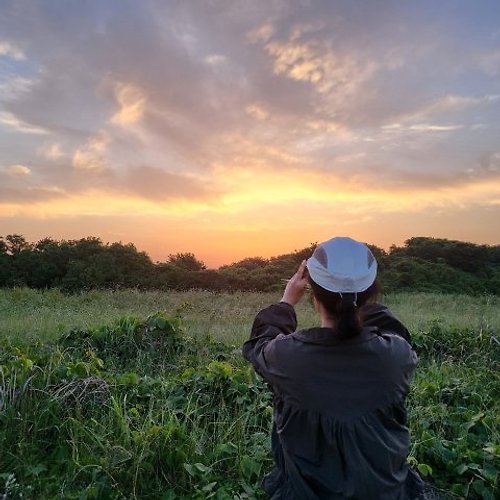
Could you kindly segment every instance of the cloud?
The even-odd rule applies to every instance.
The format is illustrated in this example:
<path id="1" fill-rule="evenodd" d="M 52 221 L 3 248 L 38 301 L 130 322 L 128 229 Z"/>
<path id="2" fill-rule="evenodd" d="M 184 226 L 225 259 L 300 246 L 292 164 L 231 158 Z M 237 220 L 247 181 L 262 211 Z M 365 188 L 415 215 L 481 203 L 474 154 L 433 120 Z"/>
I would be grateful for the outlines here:
<path id="1" fill-rule="evenodd" d="M 227 169 L 236 171 L 241 168 L 245 168 L 251 177 L 254 169 L 261 170 L 286 172 L 288 168 L 293 168 L 300 164 L 305 166 L 303 156 L 298 150 L 285 144 L 276 143 L 275 141 L 262 140 L 258 134 L 254 137 L 233 132 L 226 135 L 220 138 L 220 142 L 223 146 L 225 154 L 220 158 L 212 163 L 212 173 L 219 177 L 220 173 Z"/>
<path id="2" fill-rule="evenodd" d="M 269 113 L 261 106 L 257 104 L 252 104 L 245 107 L 245 109 L 246 113 L 251 116 L 257 120 L 262 121 L 266 120 L 269 116 Z"/>
<path id="3" fill-rule="evenodd" d="M 167 211 L 180 200 L 211 204 L 223 190 L 211 177 L 197 177 L 191 174 L 169 172 L 160 167 L 148 166 L 134 167 L 124 171 L 111 170 L 106 164 L 104 169 L 97 158 L 86 158 L 83 152 L 79 157 L 85 162 L 82 168 L 69 168 L 64 162 L 40 169 L 30 168 L 20 165 L 13 165 L 0 169 L 0 206 L 7 204 L 11 207 L 23 208 L 24 212 L 36 213 L 36 207 L 29 208 L 31 203 L 44 203 L 44 215 L 50 216 L 52 203 L 56 214 L 63 205 L 67 207 L 77 200 L 93 210 L 106 212 L 104 207 L 94 202 L 96 198 L 106 200 L 112 197 L 114 205 L 124 207 L 128 204 L 127 213 L 134 213 L 137 205 L 143 205 L 156 212 Z M 77 207 L 70 207 L 69 211 L 74 211 Z"/>
<path id="4" fill-rule="evenodd" d="M 5 170 L 9 175 L 14 176 L 20 176 L 18 177 L 26 176 L 31 174 L 31 170 L 30 168 L 23 165 L 17 164 L 13 165 L 11 165 L 5 168 Z"/>
<path id="5" fill-rule="evenodd" d="M 51 200 L 64 194 L 62 189 L 52 184 L 49 179 L 45 179 L 41 182 L 36 170 L 34 166 L 29 167 L 22 164 L 13 164 L 0 169 L 0 212 L 2 207 L 8 206 L 15 213 L 24 207 L 29 209 L 32 204 L 38 202 L 46 202 Z"/>
<path id="6" fill-rule="evenodd" d="M 266 23 L 250 31 L 247 35 L 247 39 L 252 43 L 264 42 L 268 42 L 274 33 L 274 29 L 272 24 L 270 22 L 266 22 Z"/>
<path id="7" fill-rule="evenodd" d="M 106 167 L 106 163 L 103 157 L 97 154 L 91 150 L 78 149 L 75 153 L 73 157 L 73 164 L 74 168 L 79 170 L 94 171 L 103 171 Z"/>
<path id="8" fill-rule="evenodd" d="M 281 224 L 287 223 L 282 208 L 287 207 L 285 213 L 292 219 L 302 217 L 305 210 L 308 214 L 321 214 L 323 219 L 333 225 L 337 220 L 330 214 L 348 213 L 354 216 L 363 217 L 367 215 L 395 213 L 404 214 L 413 213 L 434 208 L 447 209 L 464 208 L 472 204 L 479 206 L 489 205 L 489 200 L 497 199 L 500 194 L 499 173 L 486 176 L 470 176 L 465 171 L 456 176 L 439 173 L 405 172 L 396 177 L 387 176 L 381 177 L 374 169 L 371 174 L 349 175 L 309 171 L 297 168 L 284 175 L 278 170 L 271 170 L 255 167 L 251 170 L 246 168 L 228 169 L 221 167 L 219 172 L 224 175 L 226 189 L 215 204 L 200 208 L 199 212 L 229 213 L 234 215 L 254 211 L 261 213 L 275 213 Z"/>
<path id="9" fill-rule="evenodd" d="M 401 115 L 400 119 L 406 122 L 417 121 L 442 116 L 447 116 L 451 114 L 456 114 L 472 108 L 476 110 L 490 106 L 500 100 L 500 94 L 491 94 L 480 97 L 460 95 L 451 95 L 449 94 L 432 100 L 430 103 L 422 103 L 419 108 L 409 113 Z"/>
<path id="10" fill-rule="evenodd" d="M 0 56 L 6 56 L 11 58 L 17 61 L 21 61 L 27 59 L 23 51 L 12 43 L 5 41 L 0 41 Z"/>
<path id="11" fill-rule="evenodd" d="M 382 130 L 389 132 L 398 132 L 402 131 L 407 132 L 448 132 L 462 129 L 464 127 L 461 125 L 452 124 L 446 125 L 423 123 L 419 123 L 411 125 L 403 125 L 399 123 L 394 123 L 392 124 L 383 126 Z"/>
<path id="12" fill-rule="evenodd" d="M 341 123 L 333 120 L 317 119 L 312 119 L 305 122 L 305 127 L 313 132 L 315 138 L 320 139 L 325 136 L 331 142 L 333 136 L 337 139 L 348 140 L 354 135 L 350 129 Z"/>
<path id="13" fill-rule="evenodd" d="M 20 98 L 31 89 L 35 82 L 31 79 L 25 77 L 17 76 L 7 77 L 2 81 L 0 83 L 0 102 L 12 101 Z"/>
<path id="14" fill-rule="evenodd" d="M 224 55 L 220 54 L 211 54 L 206 57 L 205 58 L 205 62 L 208 64 L 213 65 L 215 66 L 223 63 L 227 61 L 227 59 Z"/>
<path id="15" fill-rule="evenodd" d="M 61 145 L 58 143 L 54 143 L 42 146 L 39 150 L 39 154 L 45 158 L 51 160 L 57 160 L 64 156 L 65 154 L 62 149 Z"/>
<path id="16" fill-rule="evenodd" d="M 120 107 L 119 111 L 112 116 L 111 123 L 124 126 L 132 124 L 140 120 L 143 116 L 146 103 L 146 97 L 140 89 L 133 85 L 129 84 L 120 83 L 116 85 L 115 94 L 117 101 Z"/>
<path id="17" fill-rule="evenodd" d="M 207 199 L 209 195 L 213 195 L 212 190 L 211 183 L 205 180 L 202 180 L 192 175 L 178 174 L 166 171 L 158 167 L 144 166 L 140 166 L 132 169 L 125 173 L 122 179 L 117 179 L 116 186 L 118 190 L 122 190 L 131 195 L 137 196 L 145 200 L 158 201 L 163 201 L 175 199 Z"/>
<path id="18" fill-rule="evenodd" d="M 18 132 L 29 134 L 48 134 L 49 131 L 41 127 L 27 123 L 16 116 L 12 113 L 8 112 L 0 112 L 0 124 L 2 124 L 13 129 Z"/>
<path id="19" fill-rule="evenodd" d="M 101 132 L 97 135 L 90 138 L 84 146 L 77 149 L 73 156 L 73 167 L 77 170 L 95 172 L 101 172 L 107 168 L 107 161 L 105 156 L 106 150 L 111 140 L 109 136 L 104 132 Z"/>
<path id="20" fill-rule="evenodd" d="M 500 152 L 492 153 L 484 156 L 478 161 L 476 168 L 472 169 L 471 173 L 476 174 L 478 173 L 484 175 L 498 175 L 500 178 Z"/>
<path id="21" fill-rule="evenodd" d="M 376 66 L 374 62 L 361 62 L 351 55 L 345 55 L 337 54 L 330 43 L 306 42 L 295 41 L 297 36 L 295 33 L 288 42 L 270 42 L 265 46 L 265 50 L 273 59 L 273 69 L 276 74 L 282 74 L 293 80 L 308 82 L 320 93 L 330 93 L 334 91 L 338 99 L 342 99 L 354 94 L 361 84 L 370 78 L 375 70 Z"/>

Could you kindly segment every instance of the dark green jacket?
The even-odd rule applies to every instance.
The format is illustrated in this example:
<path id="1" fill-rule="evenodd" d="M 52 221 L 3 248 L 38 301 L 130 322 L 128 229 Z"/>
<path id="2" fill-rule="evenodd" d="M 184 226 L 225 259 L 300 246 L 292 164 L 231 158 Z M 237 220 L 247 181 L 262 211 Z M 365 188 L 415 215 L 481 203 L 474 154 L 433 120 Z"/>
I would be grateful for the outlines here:
<path id="1" fill-rule="evenodd" d="M 417 498 L 422 487 L 421 480 L 406 464 L 409 447 L 409 438 L 404 401 L 418 359 L 411 346 L 408 331 L 385 307 L 377 304 L 366 306 L 364 312 L 364 329 L 360 335 L 348 340 L 338 340 L 331 328 L 312 328 L 296 332 L 297 321 L 293 307 L 281 302 L 262 310 L 255 319 L 250 338 L 243 346 L 244 355 L 271 387 L 275 396 L 272 441 L 275 469 L 263 480 L 263 486 L 272 498 L 289 500 L 346 499 L 388 500 Z"/>

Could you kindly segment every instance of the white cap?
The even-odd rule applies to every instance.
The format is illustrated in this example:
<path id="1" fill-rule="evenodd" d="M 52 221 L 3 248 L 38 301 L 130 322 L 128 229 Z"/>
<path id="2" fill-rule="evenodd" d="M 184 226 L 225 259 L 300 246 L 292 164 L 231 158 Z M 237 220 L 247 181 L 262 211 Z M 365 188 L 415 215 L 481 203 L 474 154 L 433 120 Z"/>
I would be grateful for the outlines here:
<path id="1" fill-rule="evenodd" d="M 317 284 L 328 291 L 346 293 L 356 293 L 364 291 L 370 287 L 375 280 L 377 272 L 377 263 L 370 249 L 364 244 L 347 237 L 336 237 L 318 245 L 313 254 L 307 261 L 307 269 L 312 280 Z"/>

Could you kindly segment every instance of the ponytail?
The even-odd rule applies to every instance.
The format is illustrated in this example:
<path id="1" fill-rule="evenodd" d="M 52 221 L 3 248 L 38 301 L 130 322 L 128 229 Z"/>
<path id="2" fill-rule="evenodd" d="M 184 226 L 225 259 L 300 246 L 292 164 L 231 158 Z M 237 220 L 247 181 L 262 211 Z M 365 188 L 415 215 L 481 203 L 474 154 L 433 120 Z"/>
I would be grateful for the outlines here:
<path id="1" fill-rule="evenodd" d="M 325 308 L 330 317 L 335 321 L 335 334 L 340 339 L 346 339 L 355 337 L 361 333 L 363 326 L 360 308 L 369 301 L 374 299 L 379 295 L 380 289 L 377 280 L 367 290 L 357 293 L 341 293 L 328 291 L 317 284 L 309 278 L 310 283 L 314 296 Z"/>
<path id="2" fill-rule="evenodd" d="M 336 326 L 335 330 L 339 338 L 346 338 L 353 337 L 361 333 L 362 328 L 362 324 L 357 305 L 356 294 L 342 294 L 340 300 L 337 304 Z"/>

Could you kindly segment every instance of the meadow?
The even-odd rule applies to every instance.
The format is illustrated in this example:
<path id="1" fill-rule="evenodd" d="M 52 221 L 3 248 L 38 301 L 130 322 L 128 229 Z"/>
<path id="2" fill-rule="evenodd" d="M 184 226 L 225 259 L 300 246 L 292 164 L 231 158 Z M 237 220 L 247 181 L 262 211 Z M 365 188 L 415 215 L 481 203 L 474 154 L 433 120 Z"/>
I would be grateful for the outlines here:
<path id="1" fill-rule="evenodd" d="M 39 291 L 21 288 L 0 291 L 0 498 L 116 499 L 120 498 L 169 499 L 195 498 L 238 499 L 264 498 L 258 486 L 263 475 L 271 467 L 269 433 L 271 418 L 271 398 L 267 388 L 240 355 L 241 344 L 248 336 L 253 317 L 259 309 L 279 299 L 279 293 L 147 292 L 134 290 L 94 291 L 67 296 L 57 290 Z M 410 329 L 420 362 L 408 401 L 412 446 L 408 461 L 429 481 L 452 498 L 493 499 L 499 497 L 500 441 L 499 355 L 500 351 L 500 296 L 475 296 L 420 293 L 398 293 L 384 297 L 384 301 Z M 307 299 L 297 309 L 301 328 L 313 325 L 316 317 Z"/>

